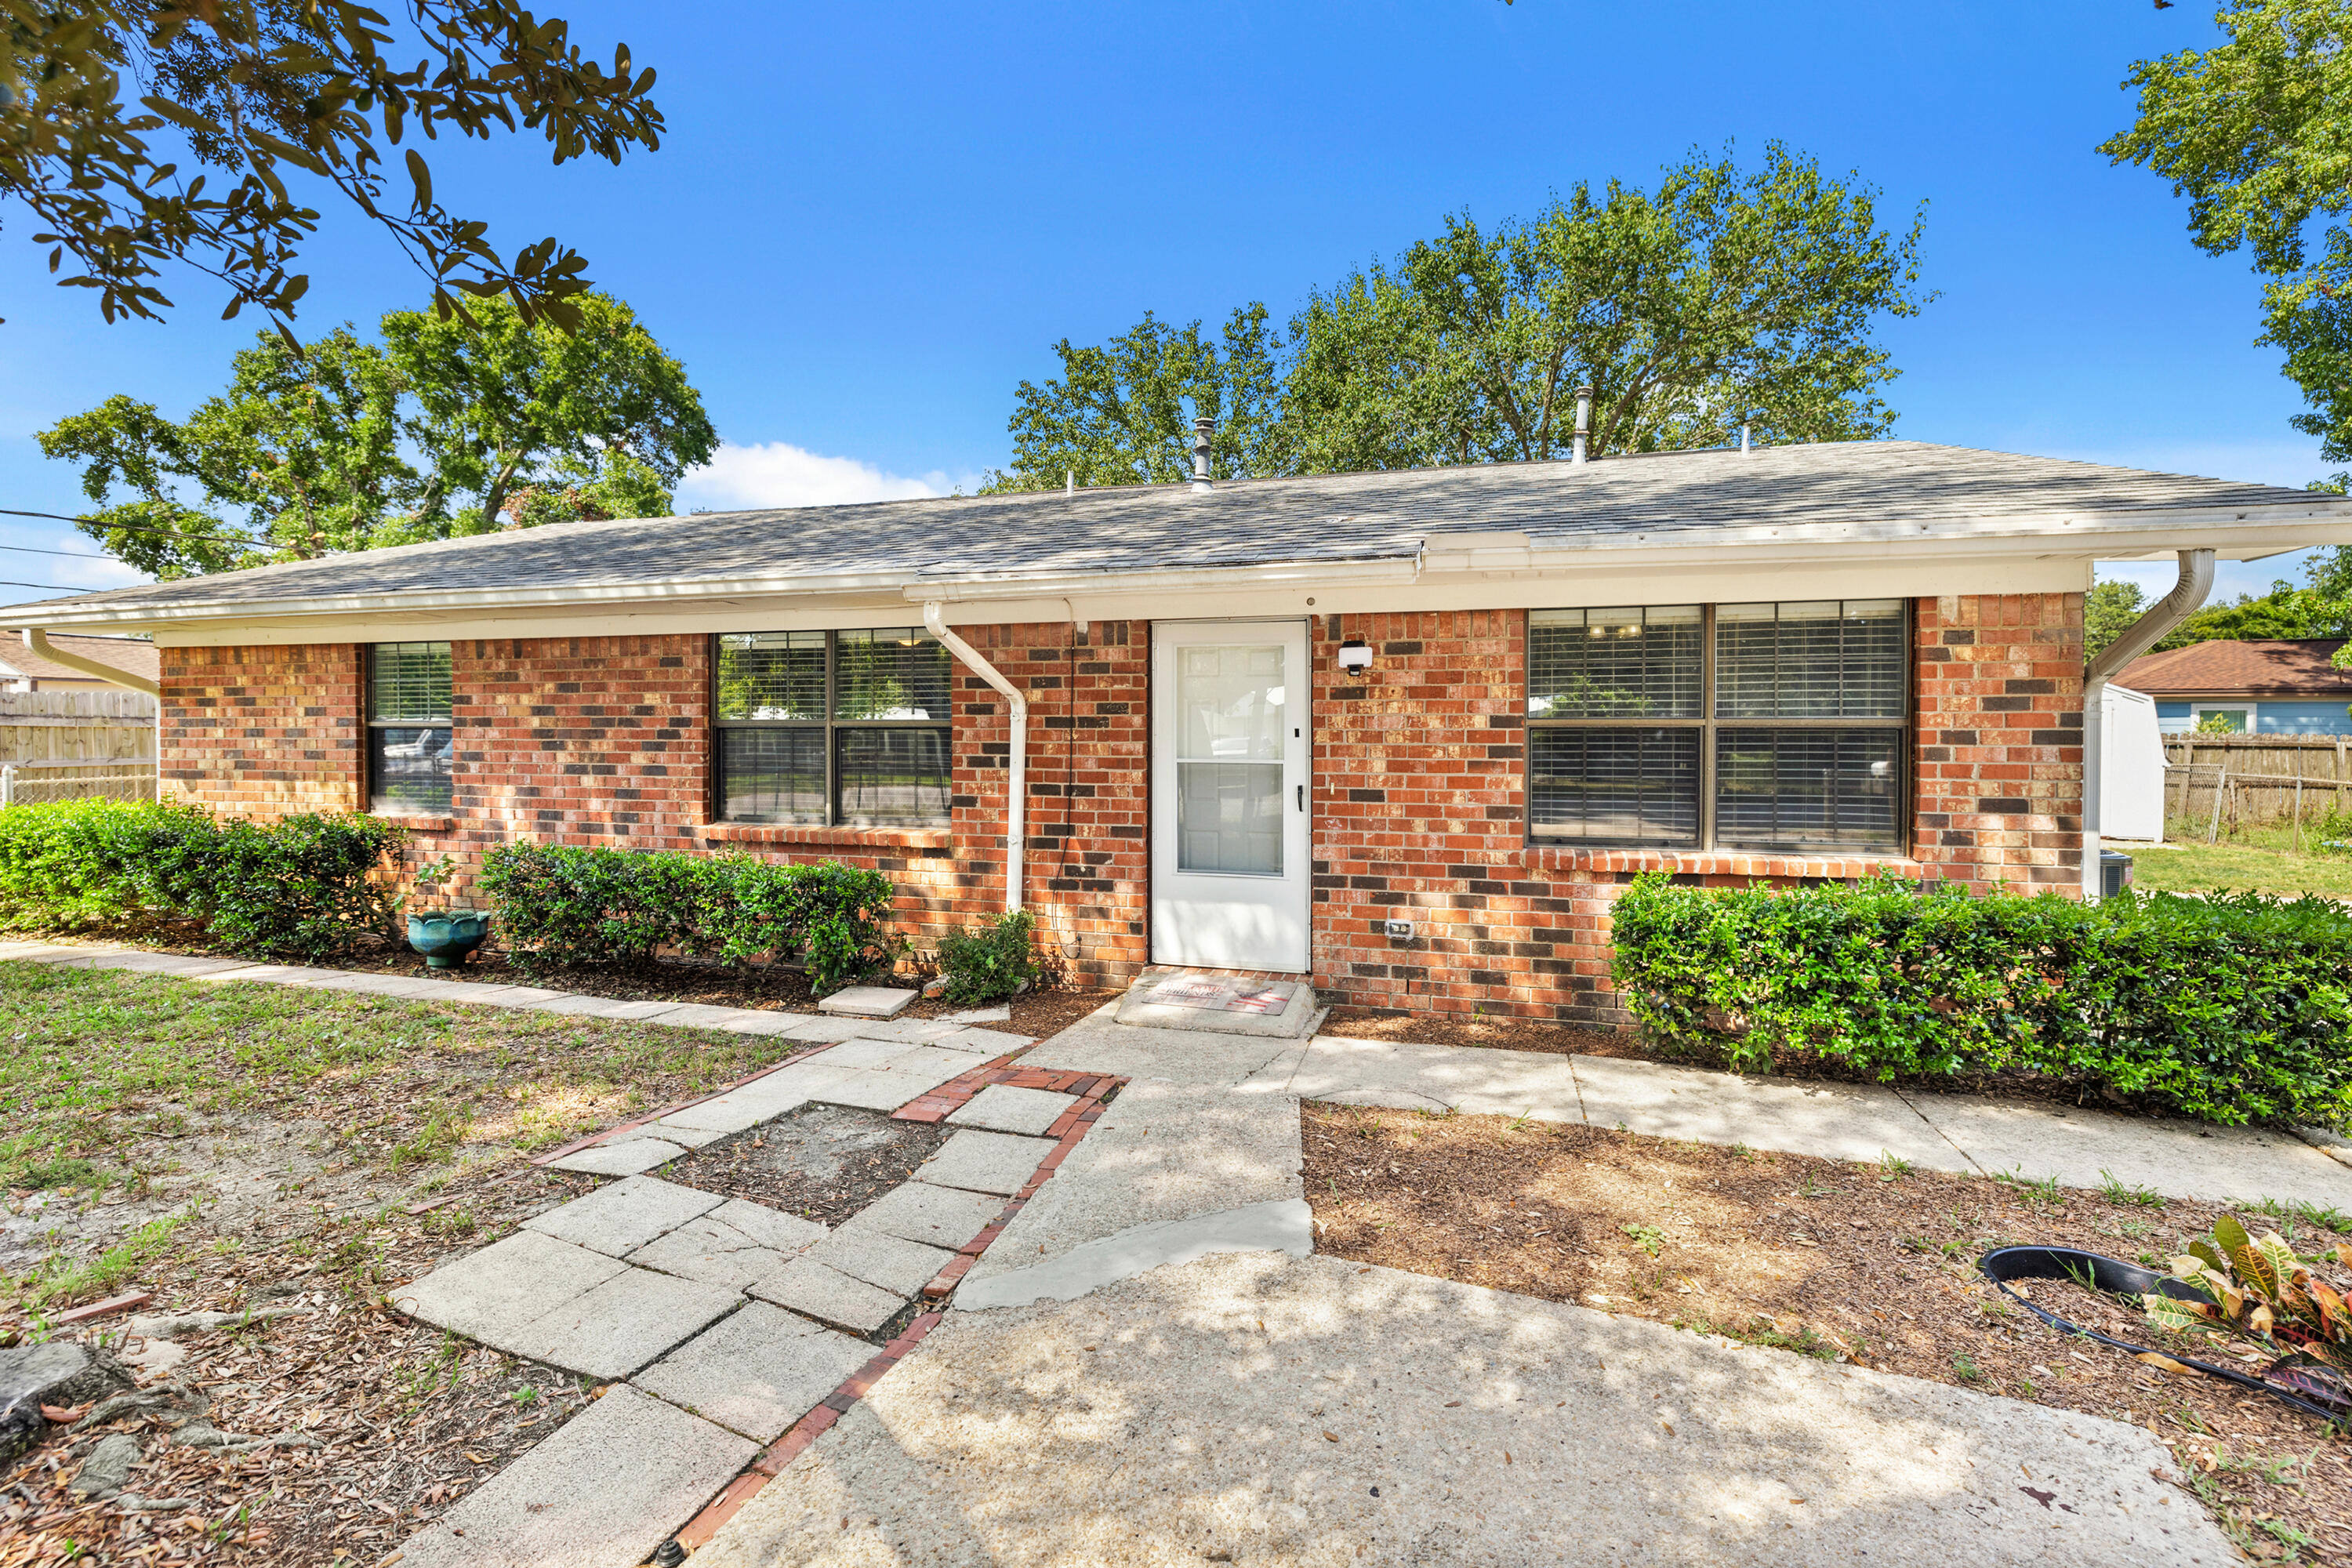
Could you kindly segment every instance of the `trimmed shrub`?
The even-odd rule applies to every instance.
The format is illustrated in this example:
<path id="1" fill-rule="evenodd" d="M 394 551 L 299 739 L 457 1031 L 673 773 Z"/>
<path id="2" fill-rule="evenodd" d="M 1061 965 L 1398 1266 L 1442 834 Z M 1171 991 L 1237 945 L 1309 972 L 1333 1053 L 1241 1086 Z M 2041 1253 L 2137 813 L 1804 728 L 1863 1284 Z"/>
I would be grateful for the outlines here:
<path id="1" fill-rule="evenodd" d="M 1034 943 L 1035 917 L 1027 910 L 1007 911 L 987 924 L 942 934 L 936 946 L 939 967 L 948 982 L 942 996 L 953 1004 L 971 1005 L 1007 999 L 1042 972 Z"/>
<path id="2" fill-rule="evenodd" d="M 2241 895 L 2124 897 L 2092 905 L 2050 894 L 2030 897 L 1888 879 L 1785 891 L 1679 889 L 1654 872 L 1637 879 L 1614 910 L 1615 978 L 1627 1007 L 1662 1042 L 1717 1050 L 1735 1069 L 1762 1068 L 1782 1051 L 1843 1062 L 1881 1079 L 1979 1074 L 2011 1067 L 2153 1100 L 2189 1117 L 2231 1124 L 2252 1121 L 2341 1127 L 2352 1122 L 2352 912 L 2328 900 Z"/>
<path id="3" fill-rule="evenodd" d="M 240 953 L 314 960 L 341 955 L 368 937 L 392 937 L 402 902 L 390 880 L 376 874 L 409 838 L 404 827 L 364 816 L 300 815 L 268 823 L 221 817 L 187 805 L 93 799 L 11 807 L 0 815 L 0 927 L 49 929 L 101 926 L 149 915 L 202 920 L 214 938 Z"/>
<path id="4" fill-rule="evenodd" d="M 625 850 L 515 843 L 487 853 L 480 885 L 495 903 L 502 942 L 525 968 L 590 967 L 647 962 L 665 951 L 741 965 L 762 954 L 800 963 L 820 994 L 853 983 L 896 952 L 887 931 L 895 889 L 884 875 L 835 863 L 778 865 L 746 855 Z"/>

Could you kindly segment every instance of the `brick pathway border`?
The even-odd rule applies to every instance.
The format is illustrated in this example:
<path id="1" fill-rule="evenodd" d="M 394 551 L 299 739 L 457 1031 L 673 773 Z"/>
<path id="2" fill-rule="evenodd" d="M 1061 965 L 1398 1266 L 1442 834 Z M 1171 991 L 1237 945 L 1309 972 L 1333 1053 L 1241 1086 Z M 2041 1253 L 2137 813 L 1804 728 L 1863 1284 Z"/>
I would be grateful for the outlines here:
<path id="1" fill-rule="evenodd" d="M 921 1299 L 940 1303 L 1045 1182 L 1050 1178 L 1102 1114 L 1104 1098 L 1129 1080 L 1122 1077 L 1013 1067 L 1014 1052 L 965 1073 L 893 1112 L 893 1119 L 935 1124 L 971 1101 L 982 1089 L 993 1084 L 1079 1094 L 1079 1100 L 1054 1122 L 1046 1134 L 1057 1140 L 1029 1179 L 996 1216 L 922 1289 Z M 720 1494 L 671 1537 L 689 1553 L 697 1551 L 824 1432 L 835 1425 L 945 1318 L 944 1306 L 935 1306 L 913 1318 L 907 1329 L 759 1455 Z"/>

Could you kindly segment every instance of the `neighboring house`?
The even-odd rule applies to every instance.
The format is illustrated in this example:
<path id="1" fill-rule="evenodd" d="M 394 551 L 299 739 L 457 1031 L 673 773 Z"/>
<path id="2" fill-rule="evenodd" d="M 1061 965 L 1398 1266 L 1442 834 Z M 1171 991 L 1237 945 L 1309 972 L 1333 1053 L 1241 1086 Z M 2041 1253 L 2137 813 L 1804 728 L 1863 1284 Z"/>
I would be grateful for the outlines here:
<path id="1" fill-rule="evenodd" d="M 2167 734 L 2192 731 L 2208 721 L 2238 732 L 2332 735 L 2352 733 L 2352 669 L 2336 668 L 2331 658 L 2344 639 L 2214 640 L 2147 655 L 2130 663 L 2116 677 L 2118 682 L 2156 698 L 2159 727 Z"/>
<path id="2" fill-rule="evenodd" d="M 526 839 L 843 860 L 883 869 L 898 885 L 900 926 L 919 937 L 1022 903 L 1080 977 L 1115 983 L 1151 961 L 1297 973 L 1356 1004 L 1608 1019 L 1611 902 L 1643 869 L 1727 885 L 1900 875 L 2079 890 L 2085 863 L 2083 602 L 2094 561 L 2209 548 L 2231 560 L 2352 538 L 2352 500 L 2309 492 L 1893 441 L 934 500 L 550 526 L 108 591 L 21 610 L 49 628 L 150 632 L 162 646 L 165 789 L 231 811 L 377 808 L 409 817 L 422 859 Z"/>
<path id="3" fill-rule="evenodd" d="M 100 691 L 118 689 L 107 681 L 36 656 L 24 647 L 20 636 L 13 629 L 0 635 L 0 692 L 76 690 Z M 58 648 L 100 661 L 152 682 L 157 679 L 160 663 L 156 644 L 142 637 L 59 635 L 49 639 Z"/>

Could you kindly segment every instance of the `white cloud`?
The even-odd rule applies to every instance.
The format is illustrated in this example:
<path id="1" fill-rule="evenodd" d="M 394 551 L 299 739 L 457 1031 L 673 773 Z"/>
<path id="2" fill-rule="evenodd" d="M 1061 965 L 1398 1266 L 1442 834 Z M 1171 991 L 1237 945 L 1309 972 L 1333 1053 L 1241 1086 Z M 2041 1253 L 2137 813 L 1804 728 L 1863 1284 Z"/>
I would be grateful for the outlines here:
<path id="1" fill-rule="evenodd" d="M 977 488 L 979 475 L 952 476 L 938 470 L 916 478 L 891 474 L 855 458 L 822 455 L 781 441 L 744 446 L 723 443 L 711 463 L 688 473 L 677 488 L 676 503 L 682 511 L 697 507 L 718 510 L 818 506 L 945 495 L 959 488 L 968 493 Z"/>

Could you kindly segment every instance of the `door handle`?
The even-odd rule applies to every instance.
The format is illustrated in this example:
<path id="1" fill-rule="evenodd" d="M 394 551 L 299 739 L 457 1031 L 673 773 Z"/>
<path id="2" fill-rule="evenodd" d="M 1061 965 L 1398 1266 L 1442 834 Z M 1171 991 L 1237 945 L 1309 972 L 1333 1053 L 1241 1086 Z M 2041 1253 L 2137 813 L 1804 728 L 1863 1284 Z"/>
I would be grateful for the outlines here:
<path id="1" fill-rule="evenodd" d="M 1303 812 L 1305 810 L 1304 784 L 1297 785 L 1297 809 Z"/>

